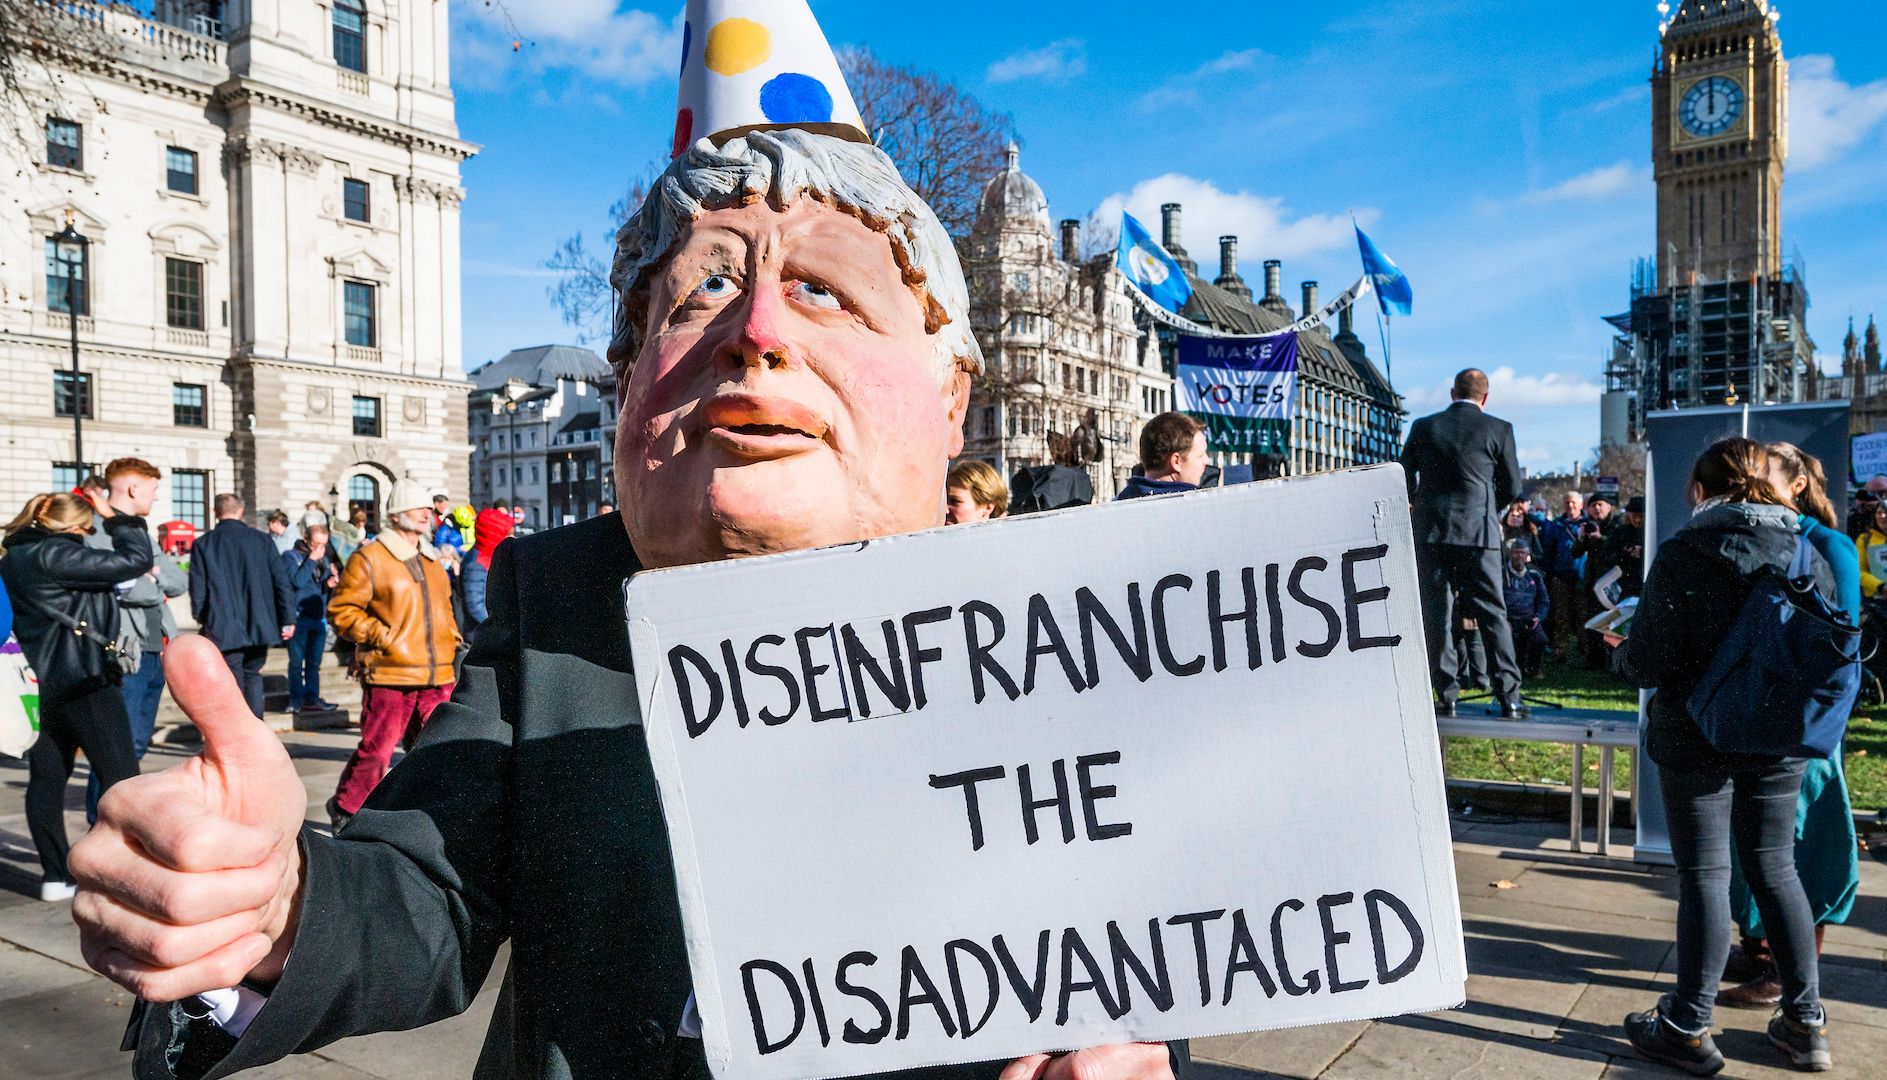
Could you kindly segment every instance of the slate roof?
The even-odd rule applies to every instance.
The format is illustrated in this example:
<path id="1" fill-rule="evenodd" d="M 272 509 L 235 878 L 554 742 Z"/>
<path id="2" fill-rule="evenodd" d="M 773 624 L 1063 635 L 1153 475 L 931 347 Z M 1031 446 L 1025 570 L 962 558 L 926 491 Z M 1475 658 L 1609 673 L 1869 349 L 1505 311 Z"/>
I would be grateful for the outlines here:
<path id="1" fill-rule="evenodd" d="M 1401 410 L 1401 399 L 1368 356 L 1360 339 L 1353 333 L 1334 340 L 1326 326 L 1298 333 L 1300 372 L 1312 380 L 1365 397 L 1383 407 Z M 1288 310 L 1276 311 L 1239 297 L 1205 280 L 1190 275 L 1194 291 L 1181 315 L 1189 319 L 1227 331 L 1249 334 L 1273 333 L 1295 321 L 1287 314 Z"/>
<path id="2" fill-rule="evenodd" d="M 490 391 L 502 387 L 513 378 L 532 386 L 554 386 L 558 379 L 579 380 L 602 383 L 611 378 L 612 370 L 603 358 L 589 349 L 566 345 L 543 345 L 515 350 L 470 372 L 476 391 Z"/>

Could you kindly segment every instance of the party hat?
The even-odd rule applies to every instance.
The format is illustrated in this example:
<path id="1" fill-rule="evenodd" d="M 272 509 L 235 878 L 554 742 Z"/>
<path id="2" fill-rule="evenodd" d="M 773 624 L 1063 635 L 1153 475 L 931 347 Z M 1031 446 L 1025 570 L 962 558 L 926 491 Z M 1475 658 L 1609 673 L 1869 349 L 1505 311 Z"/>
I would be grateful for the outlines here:
<path id="1" fill-rule="evenodd" d="M 859 142 L 870 142 L 856 105 L 829 44 L 805 0 L 688 0 L 685 15 L 679 101 L 671 156 L 678 156 L 703 136 L 718 144 L 756 130 L 797 128 Z"/>

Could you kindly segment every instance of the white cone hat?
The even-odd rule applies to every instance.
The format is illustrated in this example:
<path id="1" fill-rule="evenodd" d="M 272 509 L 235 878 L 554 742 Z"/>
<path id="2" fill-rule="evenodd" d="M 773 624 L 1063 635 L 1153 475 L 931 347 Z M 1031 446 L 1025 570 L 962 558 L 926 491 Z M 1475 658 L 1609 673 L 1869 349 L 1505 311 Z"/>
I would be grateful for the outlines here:
<path id="1" fill-rule="evenodd" d="M 672 153 L 676 157 L 701 137 L 718 144 L 754 130 L 797 128 L 860 142 L 870 141 L 833 53 L 806 0 L 688 0 L 685 17 L 679 99 Z"/>

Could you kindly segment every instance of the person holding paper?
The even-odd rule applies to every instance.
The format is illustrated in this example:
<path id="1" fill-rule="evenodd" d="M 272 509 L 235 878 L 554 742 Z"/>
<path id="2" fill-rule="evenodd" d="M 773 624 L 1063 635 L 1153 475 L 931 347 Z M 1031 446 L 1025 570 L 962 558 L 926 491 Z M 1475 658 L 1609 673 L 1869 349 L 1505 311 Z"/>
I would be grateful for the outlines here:
<path id="1" fill-rule="evenodd" d="M 960 452 L 971 377 L 980 365 L 963 277 L 949 235 L 867 135 L 806 5 L 691 1 L 673 162 L 619 236 L 612 278 L 624 305 L 609 353 L 621 379 L 616 469 L 624 512 L 505 542 L 491 559 L 486 608 L 452 700 L 436 709 L 413 752 L 380 783 L 338 837 L 304 827 L 307 795 L 281 742 L 251 715 L 213 648 L 199 638 L 179 639 L 166 657 L 176 698 L 204 735 L 204 754 L 105 799 L 98 829 L 73 851 L 82 947 L 88 962 L 144 999 L 127 1033 L 140 1077 L 221 1077 L 359 1033 L 412 1028 L 465 1010 L 507 941 L 512 954 L 477 1076 L 709 1079 L 696 1023 L 676 882 L 637 704 L 622 583 L 639 570 L 863 540 L 941 525 L 946 464 Z M 1120 1045 L 935 1070 L 938 1080 L 1174 1080 L 1188 1060 L 1182 1043 Z"/>

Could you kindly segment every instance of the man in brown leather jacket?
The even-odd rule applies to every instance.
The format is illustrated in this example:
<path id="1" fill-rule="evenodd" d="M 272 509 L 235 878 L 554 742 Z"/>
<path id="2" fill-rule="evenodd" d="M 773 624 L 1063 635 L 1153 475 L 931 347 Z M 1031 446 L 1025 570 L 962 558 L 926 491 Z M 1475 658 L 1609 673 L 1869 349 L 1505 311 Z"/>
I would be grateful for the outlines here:
<path id="1" fill-rule="evenodd" d="M 337 633 L 356 644 L 354 667 L 364 686 L 360 744 L 343 769 L 336 794 L 326 805 L 336 831 L 351 818 L 387 771 L 395 744 L 414 739 L 436 706 L 450 698 L 454 681 L 453 664 L 460 638 L 452 610 L 450 584 L 436 552 L 425 538 L 431 533 L 431 495 L 416 482 L 401 480 L 393 485 L 386 505 L 387 520 L 377 539 L 355 551 L 329 604 L 329 617 Z"/>

